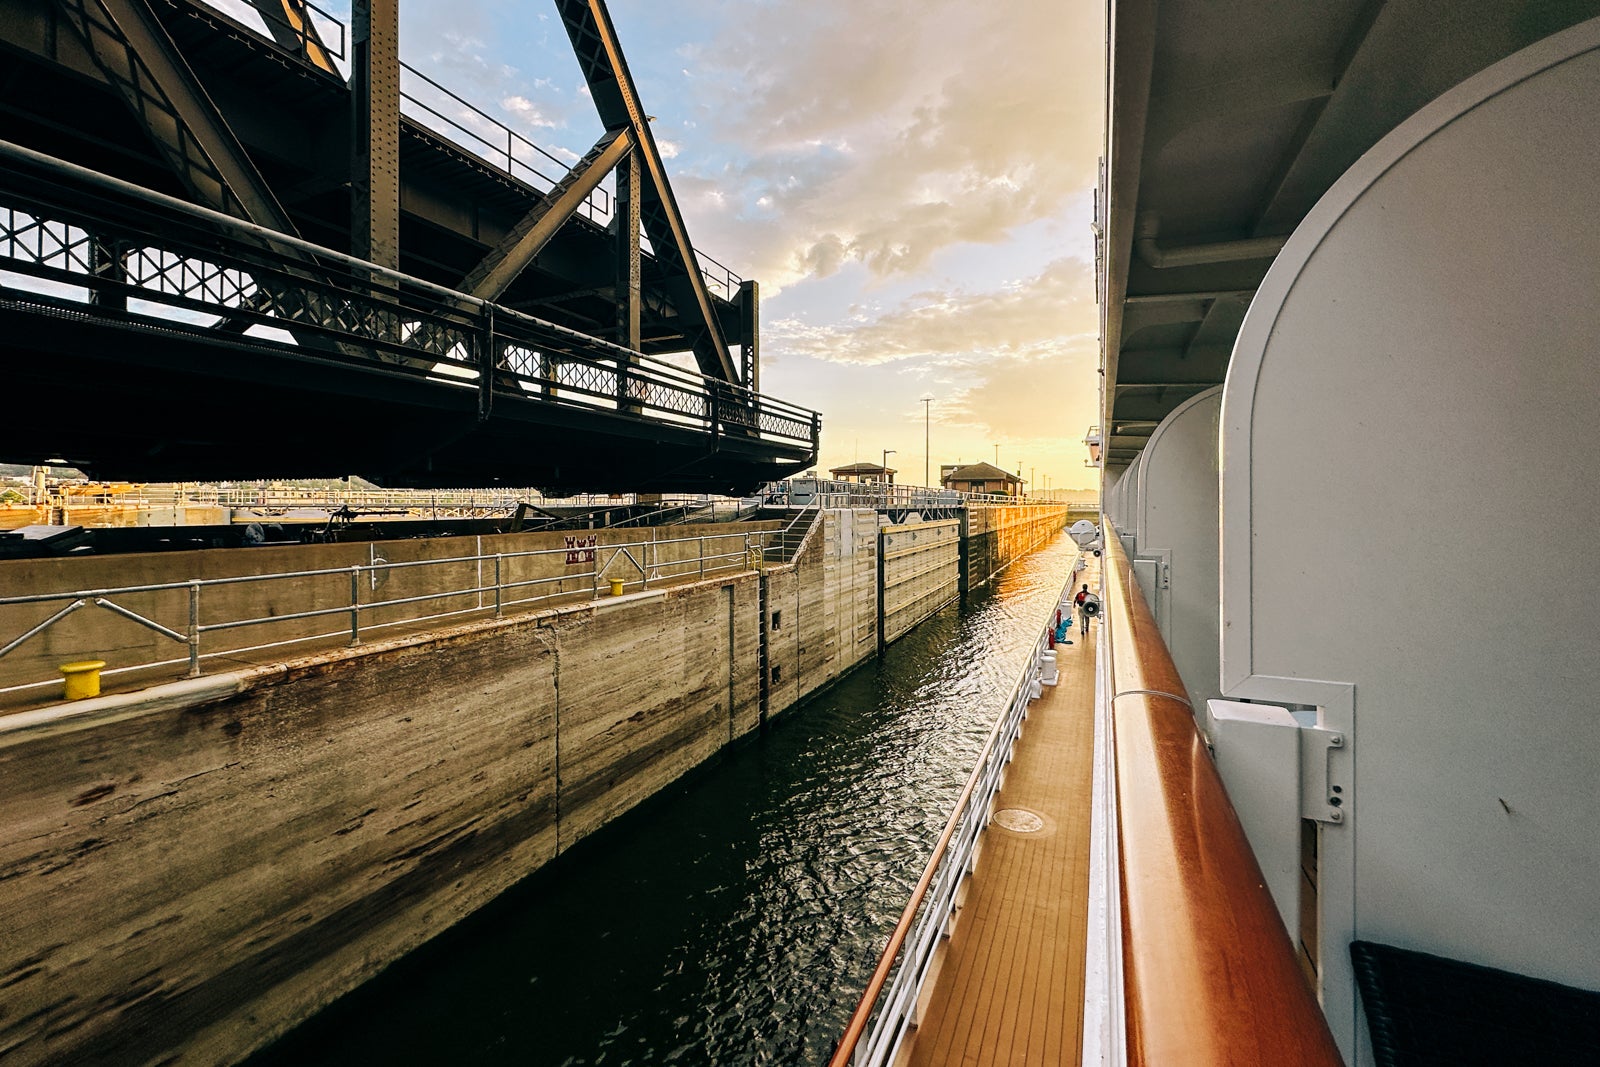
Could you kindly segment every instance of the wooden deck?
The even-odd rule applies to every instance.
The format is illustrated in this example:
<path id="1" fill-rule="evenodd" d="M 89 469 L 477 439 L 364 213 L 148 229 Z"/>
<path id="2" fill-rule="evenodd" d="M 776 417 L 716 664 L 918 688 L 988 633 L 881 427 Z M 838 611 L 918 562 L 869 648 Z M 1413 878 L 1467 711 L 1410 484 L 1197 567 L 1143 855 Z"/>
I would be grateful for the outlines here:
<path id="1" fill-rule="evenodd" d="M 911 1041 L 909 1063 L 915 1067 L 942 1065 L 1009 1067 L 1077 1064 L 1081 1042 L 1089 844 L 1096 622 L 1085 639 L 1073 628 L 1071 645 L 1058 648 L 1061 681 L 1033 703 L 1002 790 L 995 800 L 996 814 L 1014 808 L 1039 816 L 1045 825 L 1035 832 L 1015 832 L 993 821 L 985 833 L 977 865 L 920 1025 Z"/>

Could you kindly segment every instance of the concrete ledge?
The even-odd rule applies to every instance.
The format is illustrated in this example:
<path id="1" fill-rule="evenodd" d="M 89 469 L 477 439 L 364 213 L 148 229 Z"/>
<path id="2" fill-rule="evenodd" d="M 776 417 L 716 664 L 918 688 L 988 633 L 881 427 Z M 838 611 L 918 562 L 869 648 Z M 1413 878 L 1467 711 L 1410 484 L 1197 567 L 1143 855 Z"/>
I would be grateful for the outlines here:
<path id="1" fill-rule="evenodd" d="M 90 729 L 150 714 L 160 713 L 234 696 L 248 688 L 247 675 L 264 673 L 260 669 L 249 672 L 237 672 L 172 682 L 129 693 L 113 694 L 0 717 L 0 748 L 61 734 Z M 281 674 L 284 668 L 278 667 L 272 673 Z"/>

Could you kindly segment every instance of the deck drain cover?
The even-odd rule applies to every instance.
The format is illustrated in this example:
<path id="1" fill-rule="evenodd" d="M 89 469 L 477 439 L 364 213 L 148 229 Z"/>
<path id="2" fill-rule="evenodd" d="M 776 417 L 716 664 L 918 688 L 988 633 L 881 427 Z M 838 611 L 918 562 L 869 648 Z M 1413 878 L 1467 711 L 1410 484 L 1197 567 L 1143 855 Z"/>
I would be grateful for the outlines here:
<path id="1" fill-rule="evenodd" d="M 1044 827 L 1044 821 L 1039 815 L 1024 809 L 1008 808 L 997 811 L 993 817 L 993 821 L 1006 829 L 1020 833 L 1035 833 Z"/>

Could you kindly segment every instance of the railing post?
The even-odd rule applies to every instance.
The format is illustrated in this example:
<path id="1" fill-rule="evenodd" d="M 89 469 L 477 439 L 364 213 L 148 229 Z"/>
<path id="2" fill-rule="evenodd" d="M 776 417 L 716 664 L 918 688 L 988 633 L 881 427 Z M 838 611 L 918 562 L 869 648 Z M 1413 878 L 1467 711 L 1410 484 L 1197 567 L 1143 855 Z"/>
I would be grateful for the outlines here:
<path id="1" fill-rule="evenodd" d="M 497 553 L 494 558 L 495 599 L 494 598 L 495 616 L 496 620 L 502 618 L 502 554 Z"/>
<path id="2" fill-rule="evenodd" d="M 360 623 L 359 619 L 360 603 L 360 580 L 361 568 L 359 564 L 351 567 L 350 582 L 350 634 L 349 647 L 360 645 Z"/>
<path id="3" fill-rule="evenodd" d="M 188 628 L 189 668 L 188 676 L 192 678 L 200 676 L 200 648 L 199 605 L 201 586 L 199 580 L 192 580 L 189 586 L 189 624 Z"/>
<path id="4" fill-rule="evenodd" d="M 698 544 L 699 566 L 699 577 L 702 581 L 705 576 L 705 535 L 700 535 L 697 539 Z"/>

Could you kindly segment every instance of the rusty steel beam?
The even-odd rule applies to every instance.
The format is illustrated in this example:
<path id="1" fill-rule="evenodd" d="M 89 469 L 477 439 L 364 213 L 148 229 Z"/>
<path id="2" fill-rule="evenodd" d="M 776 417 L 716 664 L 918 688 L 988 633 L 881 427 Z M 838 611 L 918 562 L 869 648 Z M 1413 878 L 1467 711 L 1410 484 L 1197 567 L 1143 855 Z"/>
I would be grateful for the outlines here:
<path id="1" fill-rule="evenodd" d="M 654 256 L 666 271 L 666 286 L 680 315 L 694 323 L 685 333 L 693 337 L 693 349 L 703 374 L 736 384 L 739 377 L 669 183 L 668 176 L 603 0 L 554 0 L 566 28 L 600 118 L 607 129 L 631 128 L 638 143 L 638 157 L 644 176 L 640 200 L 641 223 L 649 238 Z"/>

